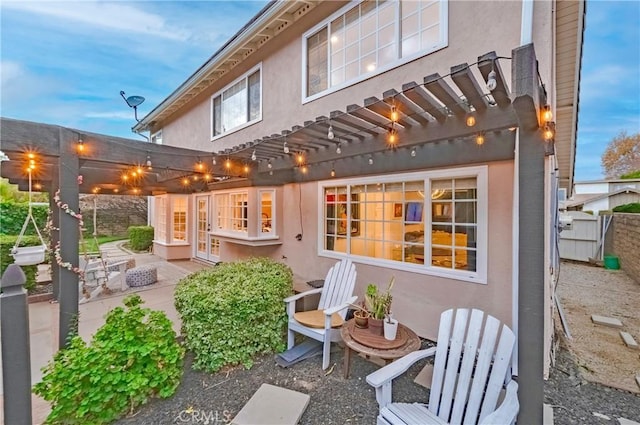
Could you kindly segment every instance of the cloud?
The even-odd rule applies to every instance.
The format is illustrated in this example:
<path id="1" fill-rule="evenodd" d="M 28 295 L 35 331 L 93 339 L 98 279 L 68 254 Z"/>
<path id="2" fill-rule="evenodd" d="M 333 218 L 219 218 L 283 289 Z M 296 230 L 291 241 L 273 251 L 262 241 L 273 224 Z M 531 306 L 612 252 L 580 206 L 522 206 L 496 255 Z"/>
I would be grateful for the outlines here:
<path id="1" fill-rule="evenodd" d="M 4 60 L 0 62 L 0 97 L 3 109 L 5 109 L 7 104 L 14 106 L 24 106 L 29 104 L 34 100 L 39 99 L 53 92 L 56 85 L 54 79 L 36 75 L 31 72 L 18 62 Z"/>
<path id="2" fill-rule="evenodd" d="M 108 3 L 93 1 L 74 2 L 71 8 L 68 3 L 49 1 L 34 2 L 30 1 L 5 1 L 1 7 L 5 8 L 48 17 L 72 22 L 94 30 L 98 28 L 115 32 L 121 32 L 143 34 L 157 37 L 184 41 L 190 37 L 191 33 L 183 29 L 173 28 L 168 27 L 164 18 L 158 15 L 146 12 L 128 4 L 120 3 Z"/>
<path id="3" fill-rule="evenodd" d="M 94 118 L 99 119 L 125 120 L 130 121 L 133 119 L 133 112 L 128 110 L 124 111 L 118 111 L 96 112 L 88 112 L 82 115 L 86 118 L 90 119 Z"/>

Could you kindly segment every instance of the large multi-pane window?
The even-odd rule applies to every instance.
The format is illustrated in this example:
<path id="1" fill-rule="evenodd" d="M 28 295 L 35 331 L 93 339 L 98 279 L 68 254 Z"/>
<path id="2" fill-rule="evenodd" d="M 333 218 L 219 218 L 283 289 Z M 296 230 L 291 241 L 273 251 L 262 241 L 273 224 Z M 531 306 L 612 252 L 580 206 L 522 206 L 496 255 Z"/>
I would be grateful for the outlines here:
<path id="1" fill-rule="evenodd" d="M 338 183 L 330 182 L 321 186 L 322 207 L 321 250 L 353 256 L 381 260 L 390 265 L 397 265 L 400 269 L 404 263 L 410 269 L 437 273 L 458 275 L 465 279 L 484 281 L 486 277 L 486 167 L 474 167 L 469 169 L 441 172 L 413 173 L 401 176 L 391 176 L 386 180 L 366 178 L 346 180 Z"/>
<path id="2" fill-rule="evenodd" d="M 229 232 L 247 233 L 248 227 L 248 194 L 245 190 L 244 192 L 226 193 L 215 195 L 216 215 L 216 226 L 218 230 Z"/>
<path id="3" fill-rule="evenodd" d="M 187 197 L 177 197 L 173 198 L 172 213 L 173 219 L 172 223 L 173 231 L 173 241 L 184 242 L 187 240 Z"/>
<path id="4" fill-rule="evenodd" d="M 446 28 L 447 12 L 447 0 L 364 0 L 358 4 L 344 9 L 305 35 L 304 40 L 306 84 L 305 91 L 306 97 L 312 97 L 335 87 L 338 88 L 358 81 L 371 75 L 385 71 L 404 62 L 446 46 L 447 40 Z"/>
<path id="5" fill-rule="evenodd" d="M 212 119 L 212 138 L 216 137 L 243 127 L 248 124 L 261 120 L 261 68 L 254 69 L 219 92 L 214 95 L 211 99 Z"/>

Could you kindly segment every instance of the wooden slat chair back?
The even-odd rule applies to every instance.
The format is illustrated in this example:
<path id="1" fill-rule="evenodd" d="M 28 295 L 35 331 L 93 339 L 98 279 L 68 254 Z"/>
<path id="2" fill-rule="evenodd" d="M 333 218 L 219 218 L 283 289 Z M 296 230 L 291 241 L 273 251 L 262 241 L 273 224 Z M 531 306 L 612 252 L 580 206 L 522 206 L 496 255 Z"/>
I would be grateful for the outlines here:
<path id="1" fill-rule="evenodd" d="M 514 422 L 519 408 L 517 397 L 517 383 L 511 379 L 510 367 L 515 338 L 514 333 L 505 325 L 501 325 L 497 319 L 478 310 L 452 309 L 441 313 L 437 347 L 412 353 L 400 360 L 368 376 L 367 381 L 376 388 L 376 396 L 380 406 L 379 424 L 429 423 L 442 424 L 489 424 L 494 423 L 509 424 Z M 418 360 L 435 354 L 433 373 L 428 405 L 399 403 L 391 403 L 391 381 Z M 507 391 L 501 405 L 497 408 L 500 395 L 506 384 Z"/>
<path id="2" fill-rule="evenodd" d="M 322 365 L 323 369 L 328 368 L 330 360 L 330 343 L 340 341 L 340 331 L 336 328 L 336 318 L 340 325 L 345 317 L 349 305 L 357 300 L 357 296 L 353 296 L 354 287 L 357 275 L 355 266 L 350 259 L 343 259 L 330 268 L 326 276 L 323 287 L 308 291 L 289 297 L 284 300 L 287 306 L 288 322 L 288 350 L 294 347 L 295 333 L 299 333 L 323 343 L 323 358 Z M 311 326 L 300 322 L 294 317 L 296 313 L 295 306 L 297 300 L 309 295 L 319 293 L 320 297 L 317 310 L 310 312 L 312 316 L 321 318 L 318 326 Z"/>

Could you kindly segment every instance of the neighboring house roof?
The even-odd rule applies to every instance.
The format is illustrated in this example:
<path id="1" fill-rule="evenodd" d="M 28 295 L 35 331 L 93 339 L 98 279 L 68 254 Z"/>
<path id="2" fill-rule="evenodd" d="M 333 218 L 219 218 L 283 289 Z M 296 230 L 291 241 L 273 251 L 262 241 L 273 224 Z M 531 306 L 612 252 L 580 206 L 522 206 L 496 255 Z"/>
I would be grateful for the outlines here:
<path id="1" fill-rule="evenodd" d="M 175 112 L 248 57 L 266 44 L 297 20 L 304 16 L 317 5 L 317 1 L 274 1 L 270 2 L 221 47 L 199 68 L 183 83 L 133 127 L 134 132 L 138 132 L 150 130 L 155 121 L 161 121 Z"/>
<path id="2" fill-rule="evenodd" d="M 571 192 L 573 185 L 578 118 L 579 89 L 584 35 L 584 19 L 586 12 L 586 1 L 554 1 L 556 9 L 556 23 L 555 70 L 556 76 L 555 91 L 556 95 L 555 114 L 556 125 L 555 150 L 560 178 L 560 187 L 566 188 Z"/>
<path id="3" fill-rule="evenodd" d="M 617 195 L 621 193 L 635 193 L 640 195 L 640 190 L 628 188 L 624 188 L 613 192 L 602 194 L 587 194 L 577 195 L 572 199 L 564 203 L 564 207 L 569 208 L 579 206 L 591 202 L 603 199 Z"/>
<path id="4" fill-rule="evenodd" d="M 609 183 L 640 183 L 640 178 L 636 178 L 638 179 L 607 179 L 599 180 L 581 181 L 577 181 L 573 184 L 577 185 L 586 184 Z"/>

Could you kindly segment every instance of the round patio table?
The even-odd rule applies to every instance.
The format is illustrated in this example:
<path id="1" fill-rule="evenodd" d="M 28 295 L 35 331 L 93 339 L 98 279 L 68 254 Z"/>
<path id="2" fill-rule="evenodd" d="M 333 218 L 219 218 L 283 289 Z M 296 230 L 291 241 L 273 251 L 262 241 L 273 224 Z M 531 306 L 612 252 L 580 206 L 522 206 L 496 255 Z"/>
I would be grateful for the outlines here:
<path id="1" fill-rule="evenodd" d="M 366 345 L 354 339 L 354 332 L 364 333 L 368 330 L 356 328 L 354 318 L 345 323 L 341 328 L 341 334 L 345 347 L 343 371 L 345 380 L 349 375 L 352 351 L 363 354 L 367 358 L 372 357 L 381 358 L 387 363 L 404 356 L 419 349 L 421 346 L 420 338 L 409 328 L 401 324 L 398 325 L 398 338 L 407 339 L 401 345 L 385 340 L 383 336 L 369 337 L 356 336 L 361 341 L 366 341 Z M 389 346 L 393 348 L 384 348 Z"/>

